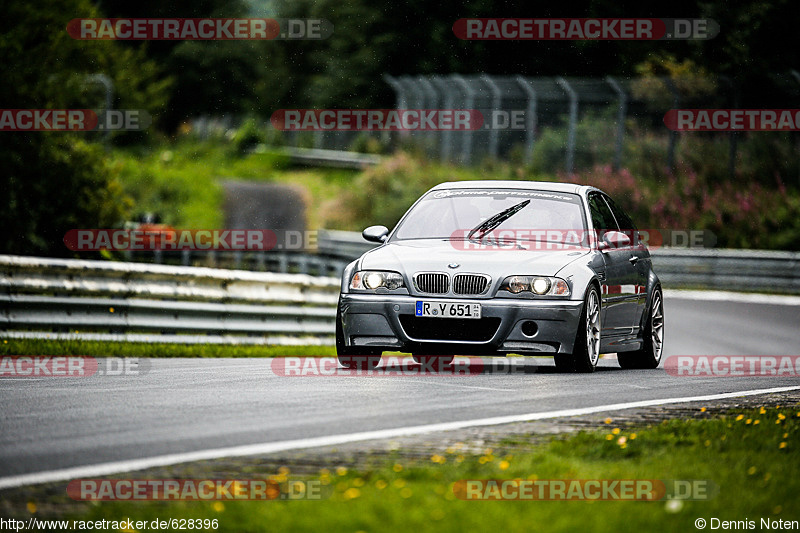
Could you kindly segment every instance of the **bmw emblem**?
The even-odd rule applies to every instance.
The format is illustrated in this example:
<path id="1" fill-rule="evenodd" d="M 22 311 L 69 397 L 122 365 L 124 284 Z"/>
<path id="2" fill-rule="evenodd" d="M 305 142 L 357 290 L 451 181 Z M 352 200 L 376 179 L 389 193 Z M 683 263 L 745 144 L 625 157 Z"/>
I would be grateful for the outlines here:
<path id="1" fill-rule="evenodd" d="M 451 263 L 447 265 L 449 268 L 454 269 L 458 268 L 461 265 L 457 263 Z"/>

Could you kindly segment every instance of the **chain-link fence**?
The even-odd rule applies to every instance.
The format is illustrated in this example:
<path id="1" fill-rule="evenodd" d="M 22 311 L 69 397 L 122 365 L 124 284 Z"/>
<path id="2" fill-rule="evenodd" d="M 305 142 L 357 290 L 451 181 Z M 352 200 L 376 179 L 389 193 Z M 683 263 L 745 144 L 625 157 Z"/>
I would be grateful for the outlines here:
<path id="1" fill-rule="evenodd" d="M 490 127 L 475 131 L 422 131 L 400 132 L 397 138 L 421 145 L 431 157 L 459 164 L 473 164 L 489 158 L 498 159 L 518 158 L 538 169 L 547 171 L 562 170 L 568 173 L 602 163 L 617 168 L 625 165 L 632 152 L 648 150 L 668 168 L 674 168 L 677 162 L 681 142 L 690 143 L 696 138 L 715 141 L 714 153 L 727 158 L 728 173 L 734 174 L 741 157 L 741 144 L 746 139 L 741 132 L 681 133 L 667 129 L 663 118 L 670 109 L 735 109 L 740 107 L 739 89 L 733 81 L 725 77 L 651 78 L 585 78 L 461 75 L 444 76 L 385 76 L 385 81 L 395 90 L 397 109 L 478 109 L 485 113 L 524 112 L 524 129 L 497 129 Z M 800 74 L 793 70 L 770 81 L 774 98 L 783 109 L 800 107 Z M 788 138 L 788 149 L 796 155 L 797 135 L 778 132 L 758 132 L 759 136 L 784 135 Z"/>
<path id="2" fill-rule="evenodd" d="M 695 168 L 713 165 L 720 179 L 734 178 L 737 174 L 757 175 L 768 181 L 778 175 L 789 183 L 800 183 L 800 136 L 795 132 L 675 132 L 664 125 L 665 114 L 672 109 L 741 109 L 740 87 L 730 78 L 701 76 L 678 78 L 656 77 L 623 78 L 619 77 L 589 78 L 501 76 L 452 74 L 425 76 L 384 76 L 384 81 L 394 90 L 396 109 L 415 110 L 479 110 L 485 119 L 482 127 L 465 131 L 420 129 L 393 131 L 274 131 L 267 119 L 262 121 L 263 128 L 271 130 L 267 137 L 289 146 L 372 153 L 388 153 L 400 147 L 420 150 L 433 160 L 462 165 L 480 164 L 488 160 L 510 160 L 540 172 L 574 172 L 605 165 L 615 168 L 650 165 L 672 170 L 683 161 Z M 747 102 L 748 108 L 800 108 L 800 73 L 793 69 L 764 82 L 764 102 Z M 192 128 L 199 134 L 221 128 L 233 127 L 238 123 L 230 116 L 196 119 Z"/>

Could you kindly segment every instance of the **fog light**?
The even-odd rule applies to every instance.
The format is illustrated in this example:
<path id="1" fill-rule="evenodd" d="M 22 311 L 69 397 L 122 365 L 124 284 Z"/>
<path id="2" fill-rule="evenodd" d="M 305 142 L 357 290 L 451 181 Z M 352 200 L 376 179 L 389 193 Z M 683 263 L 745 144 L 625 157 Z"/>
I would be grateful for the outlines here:
<path id="1" fill-rule="evenodd" d="M 538 331 L 538 327 L 535 321 L 526 321 L 522 323 L 521 329 L 522 333 L 526 336 L 531 337 L 535 336 Z"/>

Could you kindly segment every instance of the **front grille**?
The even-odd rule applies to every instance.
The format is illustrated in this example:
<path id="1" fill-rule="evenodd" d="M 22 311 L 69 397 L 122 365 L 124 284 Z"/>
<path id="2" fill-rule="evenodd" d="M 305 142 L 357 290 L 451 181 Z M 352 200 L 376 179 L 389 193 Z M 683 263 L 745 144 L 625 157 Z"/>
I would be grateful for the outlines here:
<path id="1" fill-rule="evenodd" d="M 400 314 L 399 319 L 406 334 L 413 339 L 427 341 L 460 341 L 487 342 L 493 337 L 500 325 L 502 319 L 498 317 L 486 317 L 479 319 L 438 318 L 418 317 L 407 314 Z"/>
<path id="2" fill-rule="evenodd" d="M 417 289 L 421 292 L 431 294 L 444 294 L 448 292 L 449 286 L 449 280 L 447 274 L 443 273 L 421 273 L 416 275 L 415 280 Z"/>
<path id="3" fill-rule="evenodd" d="M 471 274 L 458 274 L 454 277 L 453 284 L 453 293 L 461 295 L 479 295 L 484 293 L 488 286 L 489 281 L 486 276 Z"/>

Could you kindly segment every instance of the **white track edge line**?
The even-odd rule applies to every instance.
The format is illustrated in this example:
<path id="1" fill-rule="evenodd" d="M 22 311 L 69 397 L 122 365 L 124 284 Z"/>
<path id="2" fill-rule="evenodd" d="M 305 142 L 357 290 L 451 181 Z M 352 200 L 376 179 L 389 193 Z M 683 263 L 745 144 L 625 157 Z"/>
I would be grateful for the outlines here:
<path id="1" fill-rule="evenodd" d="M 466 428 L 592 414 L 601 412 L 679 403 L 697 402 L 798 390 L 800 386 L 790 386 L 765 389 L 758 389 L 700 396 L 646 400 L 599 406 L 467 420 L 345 434 L 211 449 L 175 454 L 170 454 L 145 458 L 88 465 L 0 478 L 0 489 L 4 489 L 28 485 L 100 476 L 196 461 L 267 454 L 283 451 L 336 445 L 354 442 L 398 437 Z"/>

